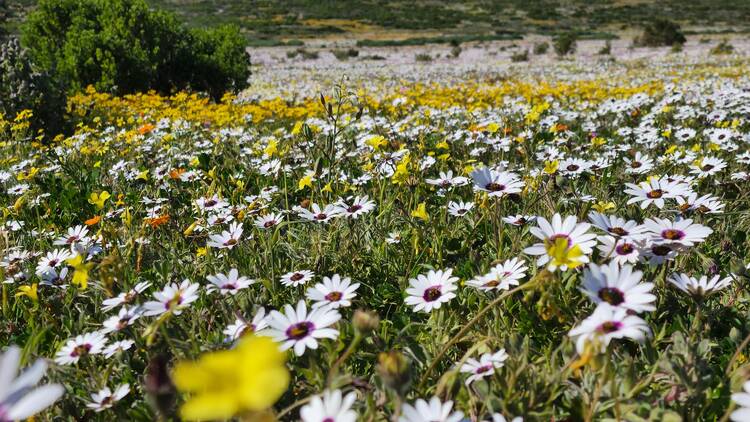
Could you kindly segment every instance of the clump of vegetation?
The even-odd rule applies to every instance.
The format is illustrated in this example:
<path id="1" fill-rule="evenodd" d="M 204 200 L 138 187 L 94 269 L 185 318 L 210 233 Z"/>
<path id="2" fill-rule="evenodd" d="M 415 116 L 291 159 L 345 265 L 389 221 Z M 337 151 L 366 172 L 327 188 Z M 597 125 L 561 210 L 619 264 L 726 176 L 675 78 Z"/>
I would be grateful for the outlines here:
<path id="1" fill-rule="evenodd" d="M 575 53 L 577 44 L 577 37 L 576 33 L 572 32 L 567 32 L 557 36 L 554 41 L 554 50 L 558 57 L 563 57 L 567 55 Z"/>
<path id="2" fill-rule="evenodd" d="M 62 89 L 50 75 L 33 64 L 28 50 L 23 48 L 17 39 L 11 38 L 0 46 L 0 113 L 7 118 L 12 119 L 24 110 L 31 110 L 30 125 L 33 130 L 44 129 L 49 134 L 55 134 L 61 131 L 63 127 L 62 111 L 65 107 L 65 97 Z"/>
<path id="3" fill-rule="evenodd" d="M 462 52 L 463 51 L 459 44 L 457 45 L 452 47 L 450 52 L 450 56 L 454 58 L 458 58 Z"/>
<path id="4" fill-rule="evenodd" d="M 546 54 L 549 48 L 549 43 L 545 42 L 535 43 L 533 47 L 533 53 L 536 55 L 542 55 Z"/>
<path id="5" fill-rule="evenodd" d="M 359 56 L 359 51 L 350 47 L 349 49 L 335 49 L 330 51 L 338 60 L 344 61 L 350 58 L 354 58 Z"/>
<path id="6" fill-rule="evenodd" d="M 419 53 L 415 55 L 415 60 L 418 62 L 430 62 L 434 59 L 433 58 L 430 54 L 424 53 Z"/>
<path id="7" fill-rule="evenodd" d="M 607 40 L 605 43 L 598 52 L 599 55 L 610 55 L 612 46 L 610 40 Z"/>
<path id="8" fill-rule="evenodd" d="M 728 42 L 728 40 L 724 39 L 710 50 L 710 55 L 726 55 L 734 53 L 735 49 L 733 45 Z"/>
<path id="9" fill-rule="evenodd" d="M 289 58 L 299 56 L 303 59 L 306 60 L 315 60 L 319 58 L 319 52 L 315 51 L 308 50 L 304 48 L 299 48 L 294 51 L 295 55 Z M 289 57 L 289 53 L 287 53 L 288 58 Z"/>
<path id="10" fill-rule="evenodd" d="M 181 23 L 171 13 L 151 10 L 145 0 L 41 0 L 34 11 L 29 15 L 22 31 L 24 45 L 28 47 L 35 62 L 74 92 L 91 85 L 102 91 L 112 91 L 120 94 L 151 90 L 163 93 L 186 89 L 207 92 L 216 100 L 228 90 L 238 90 L 246 87 L 249 74 L 249 57 L 245 51 L 246 41 L 236 26 L 228 25 L 207 29 L 192 29 Z"/>
<path id="11" fill-rule="evenodd" d="M 525 62 L 529 60 L 529 54 L 528 50 L 523 50 L 515 53 L 511 55 L 511 61 L 514 62 Z"/>
<path id="12" fill-rule="evenodd" d="M 643 33 L 633 41 L 636 46 L 654 47 L 663 46 L 672 46 L 676 44 L 682 44 L 686 42 L 685 36 L 681 30 L 680 25 L 672 21 L 664 19 L 656 19 L 645 26 Z"/>

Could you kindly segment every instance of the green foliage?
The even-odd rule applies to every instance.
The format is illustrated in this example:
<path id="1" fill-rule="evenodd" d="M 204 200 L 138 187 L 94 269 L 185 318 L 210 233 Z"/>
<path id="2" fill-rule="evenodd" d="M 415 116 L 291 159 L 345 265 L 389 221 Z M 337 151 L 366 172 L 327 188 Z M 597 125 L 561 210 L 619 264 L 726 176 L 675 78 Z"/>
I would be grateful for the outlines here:
<path id="1" fill-rule="evenodd" d="M 599 55 L 610 55 L 611 53 L 611 41 L 609 40 L 607 40 L 604 45 L 598 52 Z"/>
<path id="2" fill-rule="evenodd" d="M 647 24 L 643 32 L 634 42 L 638 46 L 672 46 L 675 44 L 683 44 L 686 40 L 685 36 L 682 32 L 679 24 L 665 19 L 657 19 Z"/>
<path id="3" fill-rule="evenodd" d="M 734 53 L 735 50 L 733 45 L 728 42 L 729 41 L 725 39 L 711 49 L 710 54 L 715 55 L 726 55 Z"/>
<path id="4" fill-rule="evenodd" d="M 556 37 L 554 41 L 554 49 L 556 53 L 560 58 L 569 54 L 573 54 L 576 50 L 577 36 L 574 32 L 567 32 Z"/>
<path id="5" fill-rule="evenodd" d="M 533 53 L 536 55 L 542 55 L 546 54 L 549 48 L 549 44 L 546 42 L 543 42 L 539 43 L 535 43 L 533 49 Z"/>
<path id="6" fill-rule="evenodd" d="M 426 53 L 420 53 L 415 55 L 415 60 L 418 62 L 431 62 L 433 59 L 431 55 Z"/>
<path id="7" fill-rule="evenodd" d="M 17 39 L 12 38 L 0 46 L 0 112 L 10 119 L 14 117 L 21 111 L 27 109 L 33 112 L 31 122 L 33 130 L 44 129 L 47 134 L 53 134 L 62 130 L 63 122 L 61 114 L 65 107 L 65 99 L 60 88 L 47 73 L 39 70 L 32 63 L 28 50 L 22 48 Z"/>
<path id="8" fill-rule="evenodd" d="M 174 15 L 161 11 L 151 11 L 144 0 L 42 0 L 23 26 L 23 42 L 30 48 L 34 61 L 66 83 L 71 91 L 78 91 L 91 84 L 101 91 L 114 91 L 121 94 L 154 89 L 165 94 L 181 88 L 209 92 L 215 99 L 227 90 L 244 88 L 247 84 L 249 61 L 244 49 L 245 42 L 237 27 L 223 26 L 209 30 L 191 30 L 179 22 Z"/>
<path id="9" fill-rule="evenodd" d="M 344 61 L 350 58 L 354 58 L 359 56 L 359 51 L 350 47 L 349 49 L 335 49 L 330 52 L 339 60 Z"/>
<path id="10" fill-rule="evenodd" d="M 529 54 L 528 50 L 523 50 L 512 54 L 511 59 L 512 62 L 525 62 L 529 60 Z"/>

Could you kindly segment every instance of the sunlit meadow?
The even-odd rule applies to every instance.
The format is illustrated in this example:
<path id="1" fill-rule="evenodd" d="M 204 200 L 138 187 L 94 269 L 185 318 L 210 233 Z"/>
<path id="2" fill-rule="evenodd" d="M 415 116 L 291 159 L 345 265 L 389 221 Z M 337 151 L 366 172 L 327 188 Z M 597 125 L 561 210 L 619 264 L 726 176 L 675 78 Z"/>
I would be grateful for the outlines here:
<path id="1" fill-rule="evenodd" d="M 28 113 L 0 118 L 1 288 L 0 343 L 11 346 L 0 358 L 0 422 L 34 416 L 39 420 L 270 420 L 338 421 L 685 420 L 750 420 L 750 377 L 747 267 L 750 224 L 750 79 L 744 57 L 699 57 L 626 61 L 573 60 L 515 67 L 472 64 L 338 64 L 255 69 L 250 89 L 216 103 L 198 94 L 113 96 L 90 89 L 69 99 L 68 111 L 75 124 L 74 136 L 40 135 L 29 129 Z"/>

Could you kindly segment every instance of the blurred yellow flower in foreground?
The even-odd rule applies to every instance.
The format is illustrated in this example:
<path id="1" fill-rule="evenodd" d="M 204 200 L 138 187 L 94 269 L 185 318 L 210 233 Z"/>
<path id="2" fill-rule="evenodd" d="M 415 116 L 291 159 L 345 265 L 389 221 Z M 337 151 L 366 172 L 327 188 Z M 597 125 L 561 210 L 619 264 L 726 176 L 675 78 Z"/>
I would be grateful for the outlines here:
<path id="1" fill-rule="evenodd" d="M 194 393 L 180 408 L 181 417 L 186 420 L 206 420 L 227 419 L 240 414 L 247 416 L 257 412 L 262 412 L 270 408 L 286 390 L 290 379 L 289 373 L 285 365 L 285 354 L 280 351 L 276 343 L 268 337 L 258 337 L 251 335 L 242 338 L 235 349 L 206 353 L 196 362 L 179 362 L 174 370 L 173 379 L 178 391 Z"/>

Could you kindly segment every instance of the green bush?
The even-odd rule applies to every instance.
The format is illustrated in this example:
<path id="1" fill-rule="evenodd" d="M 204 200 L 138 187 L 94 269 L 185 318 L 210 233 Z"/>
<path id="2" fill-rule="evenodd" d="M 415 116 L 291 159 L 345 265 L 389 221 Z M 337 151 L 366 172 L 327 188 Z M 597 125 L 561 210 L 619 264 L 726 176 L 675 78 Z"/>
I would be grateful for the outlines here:
<path id="1" fill-rule="evenodd" d="M 514 62 L 525 62 L 529 60 L 529 54 L 528 50 L 523 50 L 515 53 L 511 55 L 511 61 Z"/>
<path id="2" fill-rule="evenodd" d="M 549 46 L 550 45 L 546 42 L 540 42 L 542 43 L 538 43 L 534 44 L 533 49 L 533 53 L 536 55 L 543 55 L 547 53 Z"/>
<path id="3" fill-rule="evenodd" d="M 418 62 L 431 62 L 433 59 L 431 55 L 426 53 L 420 53 L 415 55 L 415 60 Z"/>
<path id="4" fill-rule="evenodd" d="M 735 50 L 733 45 L 728 42 L 728 40 L 724 39 L 710 50 L 710 55 L 726 55 L 734 53 Z"/>
<path id="5" fill-rule="evenodd" d="M 686 39 L 680 28 L 679 24 L 665 19 L 656 19 L 647 25 L 641 35 L 634 40 L 637 46 L 649 46 L 653 47 L 660 46 L 672 46 L 676 44 L 682 44 L 686 42 Z"/>
<path id="6" fill-rule="evenodd" d="M 557 55 L 561 57 L 574 53 L 576 49 L 577 37 L 574 32 L 568 32 L 560 35 L 555 38 L 554 43 L 554 49 Z"/>
<path id="7" fill-rule="evenodd" d="M 145 0 L 42 0 L 30 15 L 23 27 L 23 42 L 31 51 L 33 60 L 67 85 L 70 91 L 78 91 L 91 84 L 101 91 L 111 91 L 121 94 L 154 89 L 162 94 L 184 89 L 207 92 L 214 98 L 220 97 L 226 90 L 246 88 L 249 75 L 249 58 L 245 50 L 245 41 L 237 27 L 224 26 L 209 30 L 189 29 L 168 12 L 150 10 Z"/>
<path id="8" fill-rule="evenodd" d="M 11 38 L 0 46 L 0 112 L 10 120 L 22 110 L 27 109 L 32 110 L 31 127 L 35 130 L 43 129 L 48 135 L 53 135 L 62 131 L 64 122 L 62 118 L 66 103 L 63 91 L 47 73 L 38 69 L 33 64 L 28 50 L 22 48 L 17 39 Z"/>

